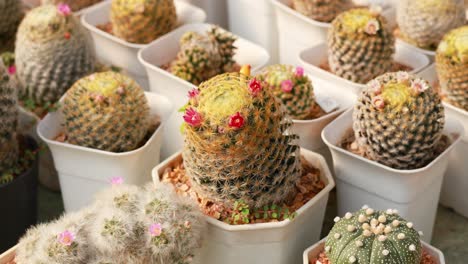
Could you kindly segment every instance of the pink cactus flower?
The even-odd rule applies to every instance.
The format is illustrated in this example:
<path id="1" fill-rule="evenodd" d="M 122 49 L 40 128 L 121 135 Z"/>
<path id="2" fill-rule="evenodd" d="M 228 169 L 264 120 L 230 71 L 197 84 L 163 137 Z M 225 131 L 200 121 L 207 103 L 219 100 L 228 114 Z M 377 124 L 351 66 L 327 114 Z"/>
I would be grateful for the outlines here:
<path id="1" fill-rule="evenodd" d="M 371 80 L 367 85 L 371 90 L 372 91 L 376 94 L 380 94 L 381 92 L 382 85 L 381 84 L 379 81 L 374 79 L 375 80 Z"/>
<path id="2" fill-rule="evenodd" d="M 254 78 L 255 79 L 250 80 L 249 85 L 249 89 L 251 93 L 255 96 L 256 95 L 261 91 L 262 87 L 261 82 Z"/>
<path id="3" fill-rule="evenodd" d="M 188 93 L 188 97 L 191 99 L 197 97 L 200 93 L 200 91 L 196 88 L 191 89 Z"/>
<path id="4" fill-rule="evenodd" d="M 372 103 L 374 107 L 380 110 L 384 108 L 385 106 L 385 102 L 383 98 L 384 97 L 379 96 L 377 96 L 372 99 Z"/>
<path id="5" fill-rule="evenodd" d="M 111 185 L 122 185 L 124 181 L 123 177 L 118 176 L 116 177 L 112 177 L 110 180 Z"/>
<path id="6" fill-rule="evenodd" d="M 162 233 L 162 229 L 163 229 L 161 224 L 159 223 L 153 223 L 155 224 L 151 224 L 149 228 L 150 235 L 154 237 L 156 236 L 156 237 L 161 235 Z"/>
<path id="7" fill-rule="evenodd" d="M 16 73 L 16 66 L 14 65 L 12 65 L 8 67 L 8 74 L 13 75 Z"/>
<path id="8" fill-rule="evenodd" d="M 368 21 L 365 28 L 365 32 L 370 35 L 376 35 L 380 28 L 379 22 L 375 19 L 372 19 Z"/>
<path id="9" fill-rule="evenodd" d="M 62 245 L 69 246 L 74 242 L 75 238 L 76 238 L 74 233 L 70 231 L 66 230 L 58 235 L 58 240 Z"/>
<path id="10" fill-rule="evenodd" d="M 187 109 L 184 116 L 183 117 L 185 121 L 185 122 L 194 127 L 201 125 L 202 119 L 201 115 L 193 108 L 191 107 Z"/>
<path id="11" fill-rule="evenodd" d="M 281 82 L 281 87 L 282 91 L 287 92 L 287 93 L 291 92 L 293 88 L 293 84 L 291 80 L 285 80 Z"/>
<path id="12" fill-rule="evenodd" d="M 425 92 L 428 88 L 429 90 L 429 86 L 424 80 L 420 79 L 417 79 L 411 82 L 411 87 L 413 90 L 413 91 L 417 93 L 417 94 Z"/>
<path id="13" fill-rule="evenodd" d="M 396 73 L 397 77 L 397 81 L 399 82 L 402 82 L 407 81 L 410 77 L 409 73 L 404 71 L 400 71 Z"/>
<path id="14" fill-rule="evenodd" d="M 303 77 L 304 73 L 304 68 L 299 66 L 297 68 L 296 66 L 295 75 L 298 77 Z"/>
<path id="15" fill-rule="evenodd" d="M 63 3 L 61 3 L 57 5 L 58 12 L 64 16 L 67 16 L 71 14 L 71 9 L 68 4 Z"/>
<path id="16" fill-rule="evenodd" d="M 237 113 L 231 116 L 229 120 L 229 126 L 233 128 L 238 128 L 236 129 L 243 127 L 244 123 L 244 119 L 238 111 Z"/>

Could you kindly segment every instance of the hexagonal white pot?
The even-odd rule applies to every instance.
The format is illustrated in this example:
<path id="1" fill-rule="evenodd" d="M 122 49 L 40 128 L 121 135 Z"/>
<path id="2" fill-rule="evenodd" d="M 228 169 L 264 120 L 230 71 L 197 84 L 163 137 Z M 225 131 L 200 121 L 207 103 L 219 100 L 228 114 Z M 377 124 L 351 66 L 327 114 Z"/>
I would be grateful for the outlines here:
<path id="1" fill-rule="evenodd" d="M 440 199 L 440 203 L 445 206 L 453 209 L 458 213 L 468 218 L 468 195 L 466 191 L 468 188 L 468 163 L 466 162 L 468 155 L 468 112 L 444 102 L 445 111 L 446 115 L 461 122 L 464 127 L 465 133 L 459 145 L 457 145 L 451 153 L 448 168 L 444 180 Z M 432 83 L 438 81 L 435 65 L 433 64 L 421 72 L 419 75 Z"/>
<path id="2" fill-rule="evenodd" d="M 306 249 L 303 254 L 303 264 L 310 264 L 310 260 L 316 257 L 323 251 L 326 239 L 324 237 L 324 239 L 320 241 L 314 245 Z M 445 264 L 445 259 L 443 253 L 438 249 L 422 241 L 423 249 L 427 252 L 432 256 L 433 256 L 436 262 L 436 264 Z"/>
<path id="3" fill-rule="evenodd" d="M 176 58 L 178 51 L 180 50 L 179 41 L 183 34 L 188 31 L 195 31 L 200 33 L 204 33 L 211 28 L 211 24 L 189 24 L 181 27 L 149 44 L 138 53 L 138 59 L 145 68 L 149 78 L 150 86 L 150 91 L 162 94 L 171 99 L 175 106 L 175 109 L 179 109 L 187 103 L 188 99 L 187 95 L 189 90 L 196 88 L 196 86 L 174 75 L 161 67 Z M 239 37 L 234 44 L 237 48 L 234 60 L 240 64 L 251 64 L 253 72 L 265 66 L 269 59 L 268 52 L 261 47 L 251 42 Z M 181 148 L 183 144 L 183 139 L 180 130 L 180 126 L 183 120 L 182 118 L 183 114 L 176 111 L 170 118 L 169 122 L 165 129 L 165 134 L 169 136 L 164 143 L 162 153 L 163 159 L 170 156 Z"/>
<path id="4" fill-rule="evenodd" d="M 288 220 L 274 223 L 267 223 L 240 225 L 230 225 L 207 216 L 208 228 L 204 237 L 204 242 L 202 247 L 195 257 L 195 263 L 204 264 L 215 264 L 219 263 L 228 264 L 252 264 L 267 263 L 272 264 L 299 263 L 301 259 L 301 254 L 311 241 L 319 241 L 329 193 L 334 187 L 334 181 L 323 156 L 301 148 L 301 153 L 308 162 L 320 169 L 322 179 L 326 184 L 325 188 L 297 211 L 297 215 L 292 221 Z M 182 157 L 180 151 L 156 167 L 153 171 L 153 181 L 157 184 L 165 169 L 181 161 Z"/>
<path id="5" fill-rule="evenodd" d="M 270 0 L 227 0 L 229 25 L 230 31 L 244 38 L 260 45 L 266 49 L 270 55 L 270 64 L 277 63 L 278 61 L 278 34 L 276 24 L 276 15 L 272 6 Z"/>
<path id="6" fill-rule="evenodd" d="M 319 67 L 322 63 L 327 61 L 328 55 L 326 43 L 320 43 L 300 52 L 299 56 L 300 64 L 314 77 L 330 81 L 335 83 L 343 89 L 348 89 L 358 95 L 365 86 L 365 84 L 360 84 L 347 80 L 336 75 Z M 407 65 L 414 69 L 409 73 L 417 73 L 419 72 L 429 65 L 430 62 L 427 56 L 421 53 L 416 52 L 404 46 L 397 44 L 394 57 L 397 62 Z"/>
<path id="7" fill-rule="evenodd" d="M 77 210 L 88 204 L 93 200 L 95 193 L 107 187 L 111 178 L 117 176 L 123 177 L 124 181 L 129 184 L 142 185 L 150 180 L 149 176 L 153 167 L 160 162 L 160 148 L 163 138 L 163 128 L 167 120 L 173 109 L 172 105 L 166 97 L 150 93 L 145 93 L 150 106 L 150 114 L 153 116 L 158 115 L 162 120 L 161 124 L 145 144 L 136 150 L 120 153 L 116 153 L 88 148 L 57 141 L 53 139 L 62 131 L 63 116 L 60 109 L 56 112 L 48 114 L 38 125 L 37 132 L 39 136 L 48 146 L 52 153 L 54 161 L 59 177 L 65 209 L 68 212 Z"/>
<path id="8" fill-rule="evenodd" d="M 344 136 L 352 128 L 352 115 L 353 109 L 350 109 L 329 124 L 322 132 L 322 138 L 331 151 L 334 162 L 335 179 L 337 183 L 337 192 L 338 214 L 343 216 L 346 212 L 359 210 L 364 203 L 372 207 L 380 210 L 391 208 L 397 209 L 403 217 L 415 223 L 417 229 L 424 232 L 423 240 L 429 242 L 431 238 L 443 179 L 446 171 L 450 153 L 459 142 L 463 133 L 463 128 L 460 123 L 452 118 L 447 117 L 443 133 L 452 139 L 452 143 L 435 159 L 423 168 L 411 170 L 397 170 L 347 151 L 339 146 Z"/>
<path id="9" fill-rule="evenodd" d="M 140 44 L 130 43 L 104 31 L 95 26 L 108 23 L 109 19 L 111 5 L 111 1 L 107 1 L 86 11 L 81 18 L 81 23 L 90 33 L 94 42 L 97 57 L 100 62 L 118 67 L 123 69 L 146 90 L 149 90 L 149 86 L 146 73 L 143 66 L 138 62 L 137 55 L 138 51 L 148 44 Z M 203 10 L 190 4 L 179 1 L 175 1 L 178 19 L 178 25 L 193 23 L 199 23 L 205 21 L 206 15 Z"/>
<path id="10" fill-rule="evenodd" d="M 295 65 L 299 63 L 298 54 L 305 49 L 312 46 L 326 41 L 327 33 L 332 24 L 330 23 L 319 22 L 301 14 L 292 8 L 290 0 L 270 0 L 276 13 L 276 20 L 278 28 L 279 52 L 279 61 L 282 63 Z M 387 18 L 391 25 L 395 25 L 395 9 L 389 4 L 387 4 L 384 9 L 382 14 Z M 384 1 L 372 0 L 369 2 L 386 2 Z"/>

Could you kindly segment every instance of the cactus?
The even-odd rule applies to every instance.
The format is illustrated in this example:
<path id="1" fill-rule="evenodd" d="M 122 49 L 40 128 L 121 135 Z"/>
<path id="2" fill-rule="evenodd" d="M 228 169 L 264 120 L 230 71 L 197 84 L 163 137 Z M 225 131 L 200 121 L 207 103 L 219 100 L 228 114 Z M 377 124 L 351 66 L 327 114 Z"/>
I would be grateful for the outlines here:
<path id="1" fill-rule="evenodd" d="M 444 112 L 439 95 L 435 92 L 426 81 L 404 72 L 388 73 L 378 77 L 367 84 L 367 88 L 362 91 L 355 106 L 353 116 L 353 128 L 358 146 L 365 151 L 369 158 L 387 166 L 397 169 L 416 169 L 424 166 L 432 160 L 436 154 L 435 150 L 441 136 L 444 125 Z"/>
<path id="2" fill-rule="evenodd" d="M 41 3 L 44 5 L 51 4 L 56 5 L 62 3 L 69 5 L 71 9 L 75 12 L 95 4 L 101 1 L 102 0 L 41 0 Z"/>
<path id="3" fill-rule="evenodd" d="M 191 98 L 186 108 L 184 117 L 185 123 L 185 144 L 183 152 L 184 166 L 192 183 L 192 187 L 201 197 L 230 206 L 237 200 L 242 200 L 250 207 L 260 207 L 264 205 L 281 204 L 295 190 L 295 186 L 301 175 L 299 148 L 294 141 L 297 137 L 288 130 L 292 122 L 285 118 L 285 111 L 269 89 L 261 89 L 266 85 L 241 73 L 226 73 L 217 76 L 201 84 L 198 90 L 193 90 L 189 93 Z"/>
<path id="4" fill-rule="evenodd" d="M 361 8 L 359 9 L 353 9 L 342 13 L 334 20 L 328 34 L 328 61 L 332 72 L 341 77 L 354 82 L 365 83 L 373 78 L 389 71 L 393 65 L 393 56 L 395 48 L 395 41 L 391 31 L 387 24 L 386 19 L 381 15 L 368 9 Z"/>
<path id="5" fill-rule="evenodd" d="M 16 138 L 18 119 L 17 96 L 16 89 L 12 81 L 9 73 L 7 67 L 4 66 L 4 60 L 0 58 L 0 176 L 16 164 L 19 156 L 19 147 Z"/>
<path id="6" fill-rule="evenodd" d="M 94 48 L 87 33 L 71 13 L 69 7 L 65 5 L 44 5 L 30 11 L 21 23 L 18 31 L 15 54 L 18 74 L 22 89 L 20 96 L 28 98 L 39 104 L 55 103 L 75 81 L 93 71 L 95 62 Z"/>
<path id="7" fill-rule="evenodd" d="M 113 0 L 111 8 L 110 19 L 112 26 L 113 34 L 131 43 L 144 44 L 148 43 L 169 32 L 176 26 L 177 20 L 176 8 L 173 0 Z"/>
<path id="8" fill-rule="evenodd" d="M 180 50 L 175 61 L 171 62 L 170 72 L 179 77 L 196 85 L 226 71 L 231 71 L 235 63 L 233 59 L 236 48 L 232 45 L 236 40 L 235 36 L 221 28 L 214 26 L 204 35 L 194 32 L 186 32 L 182 37 L 180 41 Z"/>
<path id="9" fill-rule="evenodd" d="M 69 143 L 102 150 L 114 152 L 122 152 L 136 149 L 142 141 L 147 133 L 149 128 L 149 105 L 142 89 L 138 84 L 128 77 L 119 73 L 108 71 L 110 72 L 96 73 L 88 76 L 77 81 L 66 93 L 62 106 L 64 117 L 64 123 L 65 133 L 68 139 Z"/>
<path id="10" fill-rule="evenodd" d="M 439 45 L 436 55 L 436 67 L 442 91 L 448 102 L 468 112 L 468 26 L 464 26 L 451 31 L 447 34 Z"/>
<path id="11" fill-rule="evenodd" d="M 267 85 L 267 89 L 270 89 L 273 93 L 282 103 L 286 107 L 287 113 L 292 119 L 307 119 L 310 115 L 312 110 L 316 103 L 315 104 L 312 82 L 308 77 L 304 75 L 303 69 L 300 67 L 295 68 L 290 65 L 284 65 L 278 64 L 269 66 L 262 70 L 256 77 Z"/>
<path id="12" fill-rule="evenodd" d="M 8 38 L 13 37 L 21 20 L 22 16 L 22 9 L 21 2 L 16 0 L 2 0 L 0 3 L 0 35 L 0 39 L 2 39 L 4 35 Z"/>
<path id="13" fill-rule="evenodd" d="M 343 12 L 352 7 L 352 2 L 349 0 L 293 0 L 292 2 L 293 8 L 302 14 L 315 20 L 322 22 L 330 22 L 339 14 Z"/>
<path id="14" fill-rule="evenodd" d="M 413 224 L 400 217 L 395 210 L 379 211 L 366 207 L 352 214 L 347 212 L 343 218 L 335 217 L 335 224 L 326 239 L 325 248 L 325 252 L 331 264 L 367 263 L 370 264 L 420 264 L 422 257 L 422 246 L 420 240 L 420 234 L 413 228 Z"/>
<path id="15" fill-rule="evenodd" d="M 465 13 L 464 0 L 401 0 L 397 9 L 397 20 L 400 30 L 400 35 L 404 40 L 422 48 L 429 49 L 435 49 L 445 34 L 452 29 L 459 27 L 465 24 Z"/>

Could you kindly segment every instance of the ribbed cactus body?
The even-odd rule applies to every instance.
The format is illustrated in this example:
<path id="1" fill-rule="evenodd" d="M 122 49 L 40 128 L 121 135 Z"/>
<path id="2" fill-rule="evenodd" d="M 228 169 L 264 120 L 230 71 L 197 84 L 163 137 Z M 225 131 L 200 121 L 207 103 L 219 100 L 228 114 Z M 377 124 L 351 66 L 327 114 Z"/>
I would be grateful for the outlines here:
<path id="1" fill-rule="evenodd" d="M 393 65 L 393 56 L 395 48 L 395 40 L 385 18 L 379 14 L 374 13 L 367 9 L 353 9 L 342 13 L 333 21 L 328 33 L 328 60 L 331 70 L 337 75 L 348 80 L 359 83 L 365 83 L 373 78 L 389 71 Z"/>
<path id="2" fill-rule="evenodd" d="M 138 84 L 128 77 L 119 73 L 113 72 L 94 73 L 79 80 L 68 90 L 62 105 L 65 132 L 70 143 L 86 147 L 115 152 L 121 152 L 133 150 L 139 146 L 149 129 L 149 106 L 143 90 Z"/>
<path id="3" fill-rule="evenodd" d="M 180 50 L 175 61 L 173 61 L 170 67 L 170 71 L 175 75 L 196 85 L 214 76 L 231 70 L 234 63 L 233 57 L 236 49 L 233 45 L 237 38 L 232 34 L 214 25 L 206 34 L 200 34 L 196 32 L 188 32 L 183 35 L 180 41 Z"/>
<path id="4" fill-rule="evenodd" d="M 322 22 L 330 22 L 339 14 L 352 7 L 352 2 L 349 0 L 293 0 L 292 2 L 293 8 L 302 14 L 315 20 Z"/>
<path id="5" fill-rule="evenodd" d="M 55 5 L 44 5 L 30 11 L 22 22 L 18 30 L 15 54 L 18 76 L 23 88 L 20 96 L 30 98 L 40 105 L 47 103 L 55 103 L 75 81 L 92 72 L 95 64 L 94 48 L 89 37 L 77 20 L 72 14 L 63 14 Z"/>
<path id="6" fill-rule="evenodd" d="M 422 48 L 430 49 L 435 48 L 446 33 L 452 29 L 459 27 L 465 24 L 465 9 L 463 0 L 400 0 L 397 11 L 397 20 L 400 30 L 402 38 L 409 42 Z"/>
<path id="7" fill-rule="evenodd" d="M 2 0 L 0 3 L 0 36 L 0 40 L 4 36 L 10 35 L 14 35 L 19 24 L 22 16 L 22 10 L 21 1 L 13 0 Z"/>
<path id="8" fill-rule="evenodd" d="M 69 5 L 72 10 L 74 11 L 78 11 L 82 9 L 91 6 L 103 0 L 41 0 L 41 3 L 44 4 L 52 4 L 56 5 L 61 3 Z"/>
<path id="9" fill-rule="evenodd" d="M 18 159 L 18 143 L 16 138 L 18 118 L 17 97 L 17 91 L 0 56 L 0 175 L 7 170 L 12 168 L 16 163 Z"/>
<path id="10" fill-rule="evenodd" d="M 307 76 L 303 74 L 303 69 L 301 68 L 297 69 L 290 65 L 277 64 L 277 65 L 268 66 L 259 73 L 256 77 L 267 85 L 266 88 L 271 90 L 273 93 L 282 103 L 286 107 L 287 113 L 292 119 L 305 119 L 310 116 L 312 109 L 315 104 L 313 88 L 311 80 Z"/>
<path id="11" fill-rule="evenodd" d="M 174 0 L 113 0 L 111 9 L 110 20 L 112 24 L 113 34 L 120 38 L 132 43 L 144 44 L 148 43 L 169 32 L 176 26 L 177 20 L 176 7 L 175 9 Z"/>
<path id="12" fill-rule="evenodd" d="M 450 31 L 444 38 L 439 45 L 436 56 L 436 67 L 442 91 L 447 101 L 455 106 L 468 111 L 468 26 L 464 26 Z"/>
<path id="13" fill-rule="evenodd" d="M 186 109 L 185 142 L 183 153 L 184 165 L 188 175 L 192 182 L 192 187 L 200 196 L 229 205 L 238 200 L 243 200 L 250 206 L 256 207 L 270 204 L 283 202 L 287 196 L 291 194 L 301 175 L 301 166 L 299 156 L 299 147 L 292 141 L 297 137 L 287 132 L 291 122 L 285 119 L 285 112 L 270 90 L 263 88 L 261 83 L 245 75 L 237 73 L 226 73 L 215 77 L 199 85 L 199 92 L 195 92 Z"/>
<path id="14" fill-rule="evenodd" d="M 400 217 L 394 210 L 378 211 L 368 208 L 357 211 L 354 214 L 348 213 L 342 218 L 336 217 L 336 223 L 327 237 L 325 245 L 325 251 L 329 260 L 333 264 L 365 263 L 368 264 L 420 264 L 422 256 L 422 248 L 418 232 L 413 228 L 413 224 Z"/>
<path id="15" fill-rule="evenodd" d="M 385 74 L 368 83 L 368 88 L 362 91 L 355 106 L 353 117 L 353 127 L 357 143 L 367 154 L 373 160 L 396 169 L 416 169 L 424 166 L 434 159 L 435 149 L 441 137 L 444 124 L 444 111 L 439 97 L 425 80 L 420 79 L 405 72 Z"/>

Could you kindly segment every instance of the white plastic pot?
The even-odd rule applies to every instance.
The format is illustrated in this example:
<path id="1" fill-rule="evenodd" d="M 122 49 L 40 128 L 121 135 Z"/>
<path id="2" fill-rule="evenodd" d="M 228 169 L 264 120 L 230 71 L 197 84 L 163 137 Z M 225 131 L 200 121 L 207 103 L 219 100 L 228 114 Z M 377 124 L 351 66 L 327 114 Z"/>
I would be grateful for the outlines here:
<path id="1" fill-rule="evenodd" d="M 318 118 L 310 120 L 293 120 L 292 132 L 299 135 L 299 144 L 301 147 L 318 153 L 325 157 L 328 165 L 332 167 L 333 165 L 330 151 L 321 138 L 321 133 L 324 127 L 347 109 L 353 106 L 357 96 L 350 92 L 343 91 L 338 87 L 332 83 L 318 79 L 314 79 L 313 82 L 314 91 L 316 99 L 328 99 L 333 101 L 338 105 L 337 109 Z"/>
<path id="2" fill-rule="evenodd" d="M 423 49 L 413 45 L 401 39 L 397 38 L 396 41 L 396 43 L 409 49 L 413 51 L 411 52 L 416 52 L 424 54 L 429 58 L 432 63 L 435 59 L 435 56 L 436 52 L 434 51 Z"/>
<path id="3" fill-rule="evenodd" d="M 182 1 L 190 3 L 201 8 L 206 12 L 207 16 L 206 22 L 218 25 L 224 28 L 228 28 L 228 19 L 227 4 L 227 0 L 180 0 Z"/>
<path id="4" fill-rule="evenodd" d="M 352 127 L 352 108 L 329 124 L 322 132 L 322 138 L 331 151 L 334 162 L 335 179 L 337 183 L 337 199 L 339 215 L 343 215 L 347 212 L 357 211 L 364 203 L 374 208 L 384 210 L 391 208 L 397 209 L 402 217 L 415 223 L 416 228 L 424 232 L 423 240 L 430 242 L 432 235 L 442 182 L 446 171 L 450 153 L 459 142 L 463 133 L 463 128 L 459 122 L 450 117 L 446 118 L 444 134 L 452 140 L 450 146 L 429 164 L 422 168 L 411 170 L 397 170 L 352 153 L 340 147 L 341 142 L 346 134 Z"/>
<path id="5" fill-rule="evenodd" d="M 93 149 L 56 141 L 54 139 L 62 130 L 63 116 L 60 110 L 54 113 L 50 113 L 39 123 L 37 131 L 40 138 L 46 142 L 52 153 L 59 176 L 60 183 L 65 209 L 68 212 L 77 210 L 87 205 L 93 201 L 95 193 L 107 187 L 111 178 L 118 176 L 123 178 L 126 184 L 142 185 L 150 180 L 149 176 L 153 167 L 160 162 L 160 148 L 163 138 L 163 129 L 168 117 L 173 109 L 172 105 L 166 97 L 150 93 L 145 93 L 149 103 L 151 116 L 157 115 L 161 117 L 162 123 L 145 144 L 141 147 L 132 151 L 120 153 L 116 153 Z"/>
<path id="6" fill-rule="evenodd" d="M 298 54 L 305 49 L 312 46 L 326 41 L 328 31 L 331 26 L 331 23 L 320 22 L 303 15 L 292 8 L 292 1 L 288 0 L 269 0 L 271 1 L 277 16 L 276 20 L 278 28 L 279 52 L 279 61 L 282 63 L 295 65 L 299 63 Z M 387 19 L 391 25 L 395 25 L 395 9 L 389 4 L 385 5 L 382 13 Z M 367 2 L 383 2 L 381 1 L 373 0 Z"/>
<path id="7" fill-rule="evenodd" d="M 162 66 L 174 60 L 180 48 L 179 41 L 183 34 L 188 31 L 192 31 L 204 33 L 212 27 L 208 24 L 189 24 L 181 27 L 149 44 L 138 53 L 138 59 L 145 68 L 149 78 L 150 86 L 150 91 L 165 95 L 174 103 L 176 111 L 187 103 L 188 99 L 187 95 L 189 90 L 196 88 L 196 86 L 174 75 L 162 68 Z M 237 48 L 234 59 L 239 65 L 248 64 L 252 65 L 252 71 L 256 71 L 265 66 L 269 59 L 269 56 L 266 50 L 251 42 L 239 37 L 234 44 Z M 170 118 L 168 124 L 165 129 L 165 133 L 168 137 L 164 143 L 162 153 L 163 159 L 168 157 L 180 149 L 183 144 L 183 140 L 180 130 L 183 113 L 178 112 L 174 112 Z"/>
<path id="8" fill-rule="evenodd" d="M 123 69 L 146 90 L 149 90 L 149 86 L 147 76 L 143 66 L 138 62 L 137 55 L 138 51 L 148 44 L 140 44 L 130 43 L 104 31 L 95 26 L 109 23 L 109 19 L 111 4 L 110 0 L 101 4 L 89 10 L 81 16 L 81 21 L 85 28 L 89 30 L 93 39 L 97 57 L 100 62 L 118 67 Z M 205 21 L 206 15 L 203 10 L 185 2 L 175 1 L 179 25 L 191 23 L 197 23 Z"/>
<path id="9" fill-rule="evenodd" d="M 327 45 L 324 43 L 320 43 L 300 52 L 299 57 L 300 63 L 311 76 L 332 82 L 346 90 L 350 90 L 356 94 L 359 94 L 361 90 L 365 87 L 365 84 L 360 84 L 347 80 L 320 68 L 321 64 L 328 61 Z M 404 46 L 397 44 L 394 56 L 395 61 L 410 66 L 413 70 L 409 73 L 417 73 L 429 65 L 429 60 L 427 56 L 421 53 L 418 53 Z"/>
<path id="10" fill-rule="evenodd" d="M 276 23 L 276 15 L 272 6 L 269 0 L 227 0 L 228 9 L 229 27 L 230 31 L 246 39 L 258 44 L 267 49 L 270 55 L 270 59 L 269 63 L 273 64 L 278 62 L 278 35 Z"/>
<path id="11" fill-rule="evenodd" d="M 454 210 L 458 213 L 468 218 L 468 196 L 467 192 L 468 188 L 468 165 L 467 161 L 468 153 L 468 112 L 444 102 L 446 116 L 453 118 L 461 122 L 464 127 L 465 133 L 460 143 L 454 149 L 451 154 L 447 171 L 444 180 L 440 200 L 441 204 Z M 420 76 L 432 83 L 438 82 L 435 65 L 432 65 L 420 73 Z"/>
<path id="12" fill-rule="evenodd" d="M 310 260 L 315 258 L 322 252 L 323 252 L 326 239 L 324 237 L 324 239 L 320 241 L 314 245 L 306 249 L 303 254 L 303 264 L 310 264 Z M 445 264 L 445 259 L 443 253 L 438 249 L 422 241 L 423 250 L 431 255 L 435 259 L 436 263 L 437 264 Z"/>
<path id="13" fill-rule="evenodd" d="M 252 264 L 267 263 L 272 264 L 299 263 L 301 259 L 301 254 L 311 241 L 319 241 L 329 193 L 334 187 L 334 182 L 329 169 L 323 157 L 306 149 L 301 149 L 301 153 L 308 162 L 321 171 L 321 178 L 326 184 L 325 188 L 297 211 L 297 215 L 292 221 L 288 220 L 274 223 L 267 223 L 240 225 L 230 225 L 206 216 L 208 228 L 204 238 L 204 243 L 202 248 L 195 258 L 195 263 L 204 264 L 213 264 L 217 263 L 230 264 Z M 158 184 L 160 177 L 167 168 L 182 160 L 180 151 L 156 167 L 153 171 L 153 181 Z"/>

